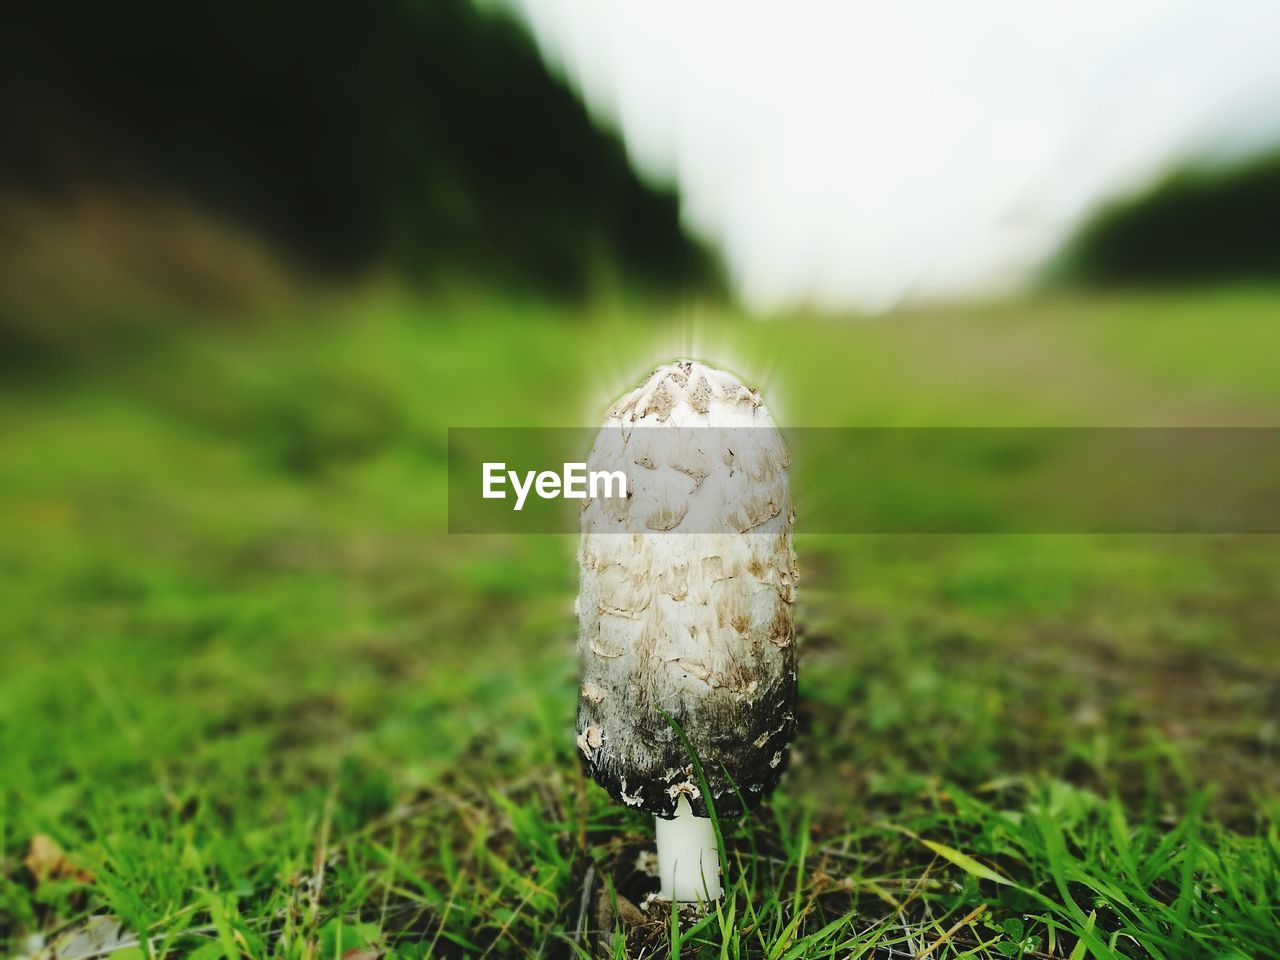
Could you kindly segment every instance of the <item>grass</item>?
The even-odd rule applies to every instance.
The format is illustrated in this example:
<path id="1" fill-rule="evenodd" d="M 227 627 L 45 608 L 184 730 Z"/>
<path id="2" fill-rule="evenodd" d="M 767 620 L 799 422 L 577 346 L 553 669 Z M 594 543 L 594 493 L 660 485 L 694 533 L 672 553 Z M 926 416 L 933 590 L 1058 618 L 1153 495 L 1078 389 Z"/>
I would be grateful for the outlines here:
<path id="1" fill-rule="evenodd" d="M 576 767 L 572 537 L 445 536 L 445 431 L 448 426 L 582 424 L 656 359 L 695 351 L 753 374 L 784 421 L 799 425 L 1276 423 L 1280 377 L 1272 364 L 1277 294 L 1234 290 L 1167 298 L 1130 295 L 911 313 L 880 322 L 803 317 L 760 326 L 709 306 L 651 314 L 634 304 L 575 309 L 481 297 L 422 303 L 376 293 L 269 323 L 151 329 L 121 349 L 85 353 L 7 387 L 0 413 L 3 668 L 0 672 L 0 955 L 107 950 L 115 957 L 585 956 L 590 952 L 720 957 L 1259 957 L 1280 954 L 1279 567 L 1276 537 L 799 536 L 802 731 L 793 768 L 772 801 L 748 821 L 722 824 L 729 868 L 726 899 L 697 923 L 668 916 L 634 922 L 635 859 L 653 825 L 613 805 Z"/>

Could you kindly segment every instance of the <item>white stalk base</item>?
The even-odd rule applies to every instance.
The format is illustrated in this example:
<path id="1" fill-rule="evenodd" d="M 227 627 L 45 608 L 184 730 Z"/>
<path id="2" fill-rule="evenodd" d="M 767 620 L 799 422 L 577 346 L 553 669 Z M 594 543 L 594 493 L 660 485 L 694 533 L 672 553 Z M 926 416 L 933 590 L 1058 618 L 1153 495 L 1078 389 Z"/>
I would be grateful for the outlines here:
<path id="1" fill-rule="evenodd" d="M 722 894 L 719 857 L 713 825 L 711 819 L 694 816 L 686 797 L 681 797 L 674 820 L 655 818 L 659 877 L 661 885 L 660 897 L 681 902 L 708 902 L 719 898 Z"/>

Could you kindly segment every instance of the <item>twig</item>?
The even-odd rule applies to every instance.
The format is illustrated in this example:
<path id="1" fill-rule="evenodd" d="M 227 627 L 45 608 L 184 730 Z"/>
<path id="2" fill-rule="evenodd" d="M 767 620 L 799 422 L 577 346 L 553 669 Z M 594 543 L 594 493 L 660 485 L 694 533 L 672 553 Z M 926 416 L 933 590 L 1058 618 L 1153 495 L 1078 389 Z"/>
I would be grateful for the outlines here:
<path id="1" fill-rule="evenodd" d="M 321 898 L 324 885 L 331 827 L 336 803 L 337 782 L 335 777 L 325 801 L 317 846 L 313 863 L 314 882 L 311 889 L 310 920 L 314 925 L 319 914 Z"/>
<path id="2" fill-rule="evenodd" d="M 950 928 L 931 944 L 915 956 L 915 960 L 924 960 L 938 948 L 984 913 L 987 909 L 987 905 L 982 903 Z"/>
<path id="3" fill-rule="evenodd" d="M 593 884 L 596 867 L 593 861 L 588 867 L 584 880 L 578 918 L 575 927 L 574 941 L 580 943 L 585 930 L 586 916 L 589 904 L 590 892 Z"/>

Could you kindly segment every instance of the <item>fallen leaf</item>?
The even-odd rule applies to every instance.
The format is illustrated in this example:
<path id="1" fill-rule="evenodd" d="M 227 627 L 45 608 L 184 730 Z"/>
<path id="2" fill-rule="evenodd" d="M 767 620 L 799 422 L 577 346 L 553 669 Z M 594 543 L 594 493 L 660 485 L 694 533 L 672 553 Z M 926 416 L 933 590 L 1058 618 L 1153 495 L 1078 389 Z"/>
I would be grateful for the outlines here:
<path id="1" fill-rule="evenodd" d="M 28 853 L 23 862 L 39 883 L 68 879 L 83 883 L 90 883 L 94 880 L 92 873 L 74 863 L 56 841 L 44 834 L 35 834 L 31 839 Z"/>
<path id="2" fill-rule="evenodd" d="M 89 916 L 84 922 L 63 932 L 48 943 L 38 952 L 31 955 L 32 960 L 37 956 L 42 960 L 92 960 L 110 956 L 115 960 L 141 954 L 137 937 L 122 926 L 118 918 L 108 915 Z"/>

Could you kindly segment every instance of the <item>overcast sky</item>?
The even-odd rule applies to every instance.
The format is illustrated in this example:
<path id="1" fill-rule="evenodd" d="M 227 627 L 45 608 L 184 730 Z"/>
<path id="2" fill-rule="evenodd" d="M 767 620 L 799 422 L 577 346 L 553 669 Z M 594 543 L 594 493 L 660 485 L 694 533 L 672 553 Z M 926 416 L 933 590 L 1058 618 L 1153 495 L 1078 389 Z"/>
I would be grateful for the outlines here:
<path id="1" fill-rule="evenodd" d="M 1010 289 L 1029 276 L 1098 202 L 1140 187 L 1179 158 L 1255 150 L 1280 136 L 1280 0 L 899 0 L 877 3 L 848 0 L 508 0 L 529 24 L 546 58 L 580 92 L 597 118 L 618 130 L 641 173 L 677 187 L 687 227 L 721 249 L 738 290 L 751 305 L 765 309 L 799 302 L 877 310 L 899 302 Z"/>

